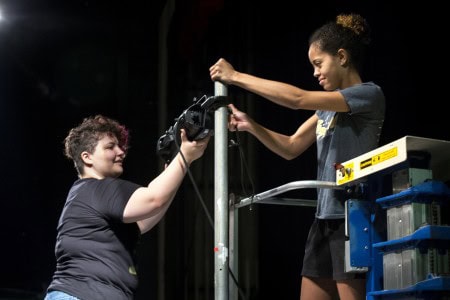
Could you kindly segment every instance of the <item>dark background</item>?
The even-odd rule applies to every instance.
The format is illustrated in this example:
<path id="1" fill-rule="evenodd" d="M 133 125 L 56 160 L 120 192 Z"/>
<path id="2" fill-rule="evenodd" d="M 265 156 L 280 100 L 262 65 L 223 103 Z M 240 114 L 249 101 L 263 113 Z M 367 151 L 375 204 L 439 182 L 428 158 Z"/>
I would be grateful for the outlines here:
<path id="1" fill-rule="evenodd" d="M 162 161 L 156 154 L 156 142 L 194 98 L 214 94 L 214 84 L 210 81 L 208 69 L 219 57 L 225 57 L 239 70 L 263 77 L 286 82 L 308 89 L 319 89 L 307 56 L 307 38 L 314 29 L 343 12 L 359 12 L 371 23 L 373 43 L 363 79 L 376 81 L 383 89 L 387 100 L 387 113 L 381 140 L 382 145 L 407 135 L 450 140 L 445 89 L 448 79 L 446 41 L 448 25 L 442 4 L 435 1 L 405 6 L 392 1 L 322 1 L 318 2 L 210 0 L 165 1 L 73 0 L 2 0 L 0 4 L 4 19 L 0 24 L 0 155 L 2 161 L 0 204 L 0 297 L 42 298 L 55 266 L 53 251 L 57 221 L 67 192 L 76 177 L 72 164 L 62 156 L 62 141 L 69 130 L 87 116 L 100 113 L 116 118 L 131 129 L 131 148 L 123 177 L 145 185 L 162 170 Z M 214 233 L 205 214 L 214 215 L 213 142 L 204 157 L 192 166 L 193 177 L 202 194 L 202 200 L 194 193 L 193 182 L 186 180 L 163 222 L 143 237 L 140 258 L 141 285 L 136 299 L 214 299 Z M 300 274 L 304 243 L 314 212 L 314 208 L 263 204 L 241 209 L 239 217 L 239 284 L 249 299 L 298 299 L 300 286 Z M 261 192 L 288 182 L 315 179 L 315 148 L 292 161 L 286 161 L 274 155 L 248 135 L 229 135 L 238 138 L 249 172 L 244 171 L 238 148 L 229 148 L 229 191 L 244 196 Z M 234 87 L 229 87 L 228 92 L 233 102 L 266 126 L 288 134 L 292 133 L 312 112 L 287 110 Z M 314 191 L 306 190 L 285 195 L 313 199 Z M 203 210 L 203 200 L 209 211 Z"/>

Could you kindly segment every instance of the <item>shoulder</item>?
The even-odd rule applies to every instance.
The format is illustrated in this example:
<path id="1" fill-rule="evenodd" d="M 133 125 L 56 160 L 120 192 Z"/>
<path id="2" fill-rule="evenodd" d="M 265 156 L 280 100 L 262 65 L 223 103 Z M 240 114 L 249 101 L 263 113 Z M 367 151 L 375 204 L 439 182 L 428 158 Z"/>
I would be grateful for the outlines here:
<path id="1" fill-rule="evenodd" d="M 82 179 L 74 183 L 74 186 L 81 187 L 83 186 L 84 189 L 88 189 L 94 192 L 98 192 L 103 193 L 109 190 L 110 192 L 118 190 L 134 190 L 141 186 L 134 183 L 123 179 L 117 178 L 108 177 L 103 179 L 96 179 L 92 178 Z"/>
<path id="2" fill-rule="evenodd" d="M 342 90 L 341 92 L 350 108 L 352 114 L 363 113 L 369 112 L 377 114 L 384 114 L 385 106 L 385 97 L 381 87 L 376 84 L 372 82 L 365 82 L 360 84 L 355 85 Z"/>
<path id="3" fill-rule="evenodd" d="M 102 180 L 99 180 L 103 183 L 101 184 L 110 188 L 124 189 L 127 190 L 131 189 L 132 190 L 136 189 L 141 186 L 137 184 L 130 181 L 118 178 L 106 178 Z"/>
<path id="4" fill-rule="evenodd" d="M 371 82 L 365 82 L 358 84 L 352 86 L 341 90 L 340 91 L 344 96 L 346 98 L 352 97 L 361 98 L 373 98 L 381 100 L 384 100 L 384 94 L 381 87 L 373 82 L 369 81 Z"/>
<path id="5" fill-rule="evenodd" d="M 74 186 L 79 187 L 83 186 L 92 188 L 106 186 L 114 185 L 119 183 L 119 180 L 116 178 L 110 178 L 109 177 L 102 179 L 90 178 L 86 178 L 77 180 L 74 184 Z"/>
<path id="6" fill-rule="evenodd" d="M 367 81 L 369 82 L 365 82 L 351 86 L 341 90 L 342 91 L 349 91 L 360 90 L 378 92 L 382 92 L 382 90 L 380 86 L 375 83 L 371 81 Z"/>
<path id="7" fill-rule="evenodd" d="M 382 88 L 377 84 L 371 81 L 367 82 L 365 82 L 360 84 L 361 88 L 371 90 L 378 93 L 383 93 L 382 90 Z"/>

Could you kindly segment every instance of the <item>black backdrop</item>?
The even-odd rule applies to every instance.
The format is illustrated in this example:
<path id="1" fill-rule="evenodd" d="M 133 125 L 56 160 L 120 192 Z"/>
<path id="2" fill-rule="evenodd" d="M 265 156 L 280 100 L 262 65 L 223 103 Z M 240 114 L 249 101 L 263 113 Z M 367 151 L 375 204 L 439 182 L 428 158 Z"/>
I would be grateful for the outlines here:
<path id="1" fill-rule="evenodd" d="M 132 131 L 132 145 L 124 177 L 144 185 L 161 170 L 161 163 L 154 150 L 158 138 L 195 96 L 213 93 L 213 84 L 209 78 L 208 67 L 220 57 L 225 57 L 238 69 L 264 77 L 287 82 L 309 89 L 319 89 L 307 58 L 307 39 L 312 30 L 341 12 L 358 12 L 366 17 L 373 29 L 372 57 L 366 68 L 365 79 L 374 81 L 384 88 L 387 100 L 387 113 L 381 144 L 409 135 L 450 140 L 446 109 L 447 59 L 445 43 L 447 23 L 441 5 L 437 1 L 405 6 L 388 1 L 322 1 L 317 3 L 282 1 L 263 3 L 259 1 L 207 0 L 174 1 L 175 10 L 167 28 L 159 24 L 167 1 L 95 1 L 5 0 L 0 3 L 4 19 L 0 24 L 0 113 L 1 159 L 3 167 L 1 174 L 0 226 L 1 256 L 0 287 L 6 293 L 42 295 L 54 269 L 53 249 L 56 223 L 67 191 L 76 176 L 72 166 L 62 155 L 62 141 L 68 129 L 88 115 L 103 112 L 127 124 Z M 249 279 L 245 274 L 245 257 L 242 263 L 248 295 L 253 299 L 298 299 L 303 244 L 313 213 L 313 208 L 259 206 L 243 213 L 254 236 L 248 251 L 257 250 L 249 264 L 257 278 Z M 165 278 L 166 299 L 195 299 L 187 268 L 195 270 L 198 264 L 191 263 L 189 247 L 193 233 L 183 231 L 183 222 L 193 222 L 184 204 L 175 203 L 167 215 L 166 256 L 169 271 Z M 313 179 L 315 175 L 314 148 L 292 162 L 285 161 L 275 156 L 250 137 L 243 135 L 242 145 L 250 164 L 256 193 L 294 180 Z M 238 107 L 248 110 L 259 121 L 269 127 L 287 133 L 293 132 L 310 113 L 287 110 L 230 86 L 229 95 Z M 148 234 L 142 257 L 145 268 L 138 298 L 156 299 L 159 276 L 156 272 L 158 234 L 156 230 Z M 205 251 L 209 266 L 198 268 L 198 273 L 207 270 L 205 289 L 197 299 L 212 299 L 214 287 L 211 262 L 213 253 Z M 212 172 L 209 157 L 199 170 L 198 183 L 211 193 L 211 182 L 199 180 Z M 230 173 L 231 190 L 240 191 L 240 168 L 231 168 Z M 212 230 L 203 224 L 206 239 L 202 241 L 207 249 L 212 249 Z M 161 89 L 166 91 L 167 115 L 160 115 Z M 240 161 L 234 148 L 230 153 L 233 162 Z M 160 40 L 161 29 L 168 29 L 167 39 Z M 167 90 L 161 82 L 162 74 L 167 74 Z M 163 63 L 160 50 L 168 56 L 168 64 Z M 197 210 L 195 218 L 206 218 Z M 314 193 L 306 192 L 306 197 L 314 197 Z"/>

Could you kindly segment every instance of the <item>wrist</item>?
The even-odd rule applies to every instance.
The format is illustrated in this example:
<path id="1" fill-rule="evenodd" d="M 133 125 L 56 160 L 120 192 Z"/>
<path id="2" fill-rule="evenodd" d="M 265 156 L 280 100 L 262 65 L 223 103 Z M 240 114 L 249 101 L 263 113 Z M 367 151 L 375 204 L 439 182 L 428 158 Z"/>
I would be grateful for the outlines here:
<path id="1" fill-rule="evenodd" d="M 230 78 L 229 84 L 234 85 L 239 82 L 240 72 L 235 70 L 234 70 L 231 75 Z"/>
<path id="2" fill-rule="evenodd" d="M 179 152 L 177 156 L 177 161 L 180 165 L 184 171 L 187 167 L 189 167 L 192 162 L 193 161 L 182 152 Z"/>

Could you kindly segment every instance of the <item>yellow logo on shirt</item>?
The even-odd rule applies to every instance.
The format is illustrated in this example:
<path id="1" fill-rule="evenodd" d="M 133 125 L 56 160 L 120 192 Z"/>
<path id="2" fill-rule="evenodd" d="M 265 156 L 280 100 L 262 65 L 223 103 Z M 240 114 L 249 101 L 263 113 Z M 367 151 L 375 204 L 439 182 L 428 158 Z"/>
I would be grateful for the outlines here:
<path id="1" fill-rule="evenodd" d="M 137 275 L 137 274 L 136 270 L 134 266 L 130 266 L 128 272 L 129 270 L 129 273 L 133 275 Z"/>

